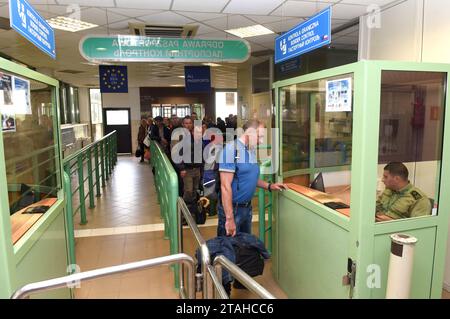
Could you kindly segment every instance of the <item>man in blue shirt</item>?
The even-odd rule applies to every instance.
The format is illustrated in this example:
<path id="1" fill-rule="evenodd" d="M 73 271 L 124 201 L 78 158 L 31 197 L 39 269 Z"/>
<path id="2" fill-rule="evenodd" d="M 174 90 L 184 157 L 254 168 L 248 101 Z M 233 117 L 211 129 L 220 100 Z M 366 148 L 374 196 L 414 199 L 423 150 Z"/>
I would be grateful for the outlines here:
<path id="1" fill-rule="evenodd" d="M 287 189 L 286 185 L 279 183 L 271 184 L 259 179 L 259 168 L 256 156 L 256 146 L 262 142 L 265 130 L 264 124 L 256 120 L 249 120 L 243 127 L 244 133 L 235 141 L 227 143 L 222 152 L 219 165 L 220 179 L 221 182 L 220 189 L 221 200 L 218 206 L 218 223 L 217 236 L 224 236 L 228 235 L 235 236 L 237 232 L 251 233 L 252 211 L 251 200 L 257 187 L 263 188 L 270 191 Z"/>

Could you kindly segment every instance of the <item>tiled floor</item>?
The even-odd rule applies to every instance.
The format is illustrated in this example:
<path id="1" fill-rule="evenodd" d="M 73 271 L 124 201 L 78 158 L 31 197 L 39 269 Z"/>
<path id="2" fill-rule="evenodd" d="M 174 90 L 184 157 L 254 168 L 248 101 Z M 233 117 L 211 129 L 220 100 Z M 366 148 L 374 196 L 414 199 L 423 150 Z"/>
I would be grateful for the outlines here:
<path id="1" fill-rule="evenodd" d="M 131 157 L 119 157 L 118 162 L 107 185 L 103 190 L 102 197 L 96 199 L 96 208 L 87 210 L 88 223 L 84 225 L 75 224 L 76 232 L 76 259 L 81 271 L 85 271 L 110 266 L 151 258 L 169 255 L 169 241 L 164 238 L 163 225 L 157 200 L 150 165 L 138 163 L 138 159 Z M 178 294 L 174 288 L 174 278 L 172 270 L 167 266 L 117 275 L 82 283 L 80 288 L 75 289 L 75 297 L 80 298 L 178 298 Z M 254 278 L 277 297 L 286 298 L 284 292 L 277 286 L 272 277 L 270 262 L 267 262 L 263 276 Z M 215 235 L 217 219 L 209 218 L 206 225 L 199 229 L 207 240 Z M 187 253 L 194 257 L 195 246 L 192 235 L 189 230 L 185 229 L 184 234 L 185 242 L 184 246 Z M 245 290 L 233 290 L 231 298 L 257 298 L 253 294 Z M 79 214 L 74 219 L 79 222 Z"/>

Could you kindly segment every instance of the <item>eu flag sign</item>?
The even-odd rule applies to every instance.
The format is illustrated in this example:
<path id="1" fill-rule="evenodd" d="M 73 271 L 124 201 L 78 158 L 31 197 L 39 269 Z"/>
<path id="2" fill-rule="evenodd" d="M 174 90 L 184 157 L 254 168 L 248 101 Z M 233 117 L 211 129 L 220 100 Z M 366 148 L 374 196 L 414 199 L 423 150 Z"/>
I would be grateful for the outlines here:
<path id="1" fill-rule="evenodd" d="M 105 65 L 100 65 L 99 67 L 100 89 L 102 93 L 128 93 L 127 70 L 127 66 Z"/>

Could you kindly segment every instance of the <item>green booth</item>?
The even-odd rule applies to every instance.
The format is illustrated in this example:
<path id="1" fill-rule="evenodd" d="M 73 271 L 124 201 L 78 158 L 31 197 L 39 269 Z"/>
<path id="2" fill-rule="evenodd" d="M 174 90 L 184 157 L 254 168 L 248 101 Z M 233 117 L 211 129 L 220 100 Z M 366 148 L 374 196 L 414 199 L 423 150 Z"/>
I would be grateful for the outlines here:
<path id="1" fill-rule="evenodd" d="M 291 189 L 274 195 L 273 248 L 273 275 L 290 298 L 385 298 L 391 248 L 391 235 L 397 232 L 417 237 L 411 279 L 410 298 L 441 298 L 444 272 L 450 205 L 450 177 L 450 106 L 446 94 L 449 90 L 450 65 L 438 64 L 380 61 L 361 61 L 274 83 L 277 123 L 279 130 L 279 168 L 276 174 L 277 181 L 287 183 Z M 376 219 L 377 199 L 384 191 L 383 177 L 384 167 L 391 162 L 402 162 L 407 168 L 409 182 L 423 192 L 430 202 L 423 216 L 383 220 Z"/>
<path id="2" fill-rule="evenodd" d="M 0 298 L 9 298 L 17 288 L 29 283 L 67 275 L 68 258 L 66 240 L 64 193 L 62 186 L 62 159 L 60 145 L 60 133 L 58 101 L 58 81 L 7 60 L 0 58 L 0 108 L 2 129 L 0 133 Z M 71 298 L 71 289 L 59 289 L 54 291 L 33 295 L 38 298 Z"/>

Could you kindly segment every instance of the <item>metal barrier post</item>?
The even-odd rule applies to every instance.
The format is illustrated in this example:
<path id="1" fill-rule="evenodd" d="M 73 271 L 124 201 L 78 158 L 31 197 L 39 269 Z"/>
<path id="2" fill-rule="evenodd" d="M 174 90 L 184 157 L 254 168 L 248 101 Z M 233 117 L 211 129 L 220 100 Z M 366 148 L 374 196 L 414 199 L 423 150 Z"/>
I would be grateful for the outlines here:
<path id="1" fill-rule="evenodd" d="M 80 209 L 81 225 L 85 225 L 87 223 L 86 216 L 85 198 L 84 187 L 84 182 L 83 161 L 83 154 L 79 154 L 81 155 L 78 155 L 77 160 L 78 166 L 77 164 L 78 171 L 79 189 Z"/>
<path id="2" fill-rule="evenodd" d="M 101 167 L 101 172 L 102 172 L 101 176 L 102 184 L 102 188 L 105 187 L 105 171 L 104 154 L 104 141 L 100 141 L 98 145 L 100 146 L 100 155 L 101 163 L 100 161 Z"/>
<path id="3" fill-rule="evenodd" d="M 94 150 L 95 156 L 95 167 L 96 185 L 96 196 L 99 197 L 101 196 L 100 185 L 99 160 L 99 155 L 98 148 L 99 144 L 95 144 L 94 148 L 96 149 Z"/>
<path id="4" fill-rule="evenodd" d="M 67 230 L 68 245 L 69 255 L 69 264 L 76 264 L 75 243 L 74 229 L 73 220 L 73 214 L 72 190 L 70 174 L 70 163 L 64 166 L 64 172 L 63 176 L 66 192 L 66 204 L 65 211 Z"/>
<path id="5" fill-rule="evenodd" d="M 87 151 L 87 155 L 86 155 L 88 160 L 87 165 L 88 182 L 89 190 L 89 207 L 91 208 L 95 208 L 94 199 L 93 177 L 92 174 L 92 158 L 91 149 L 90 147 Z"/>
<path id="6" fill-rule="evenodd" d="M 109 178 L 110 171 L 109 168 L 109 151 L 108 138 L 106 138 L 104 142 L 105 151 L 104 152 L 105 168 L 105 172 L 106 176 L 105 178 L 108 182 Z"/>

